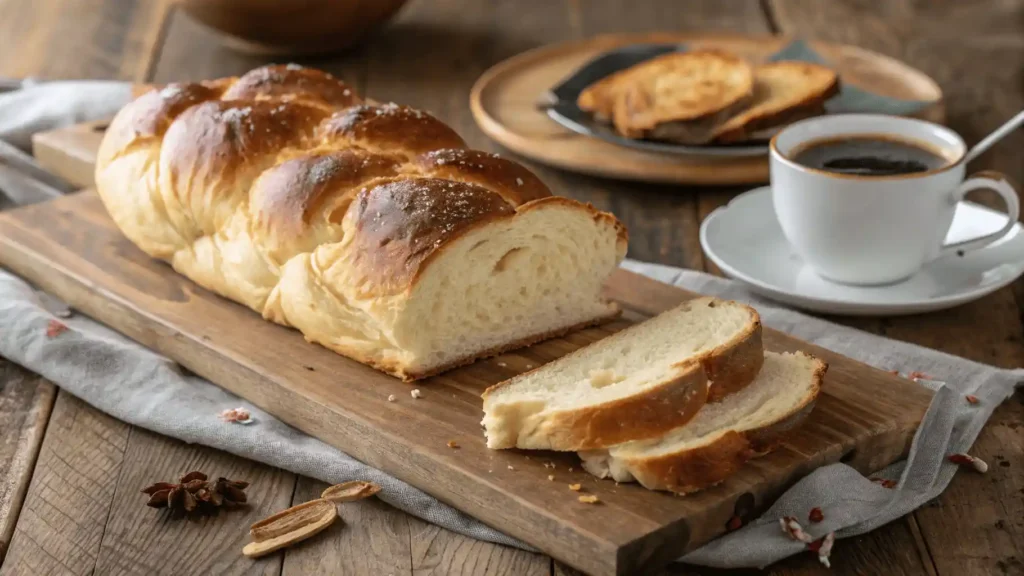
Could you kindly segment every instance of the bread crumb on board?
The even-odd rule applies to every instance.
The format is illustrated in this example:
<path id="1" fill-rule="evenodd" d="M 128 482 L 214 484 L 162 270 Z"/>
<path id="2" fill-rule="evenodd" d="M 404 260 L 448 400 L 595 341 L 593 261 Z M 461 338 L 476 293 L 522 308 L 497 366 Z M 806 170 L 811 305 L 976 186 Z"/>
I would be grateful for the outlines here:
<path id="1" fill-rule="evenodd" d="M 582 495 L 578 497 L 578 501 L 582 503 L 594 504 L 599 502 L 599 498 L 594 495 Z"/>
<path id="2" fill-rule="evenodd" d="M 454 440 L 450 440 L 446 443 L 448 447 L 454 449 L 459 449 L 460 447 L 458 443 Z"/>
<path id="3" fill-rule="evenodd" d="M 549 481 L 554 481 L 555 478 L 554 475 L 548 475 L 548 477 L 547 477 Z"/>
<path id="4" fill-rule="evenodd" d="M 575 491 L 580 491 L 582 487 L 581 484 L 577 483 L 575 484 L 569 484 L 568 486 L 570 490 Z"/>
<path id="5" fill-rule="evenodd" d="M 395 402 L 397 398 L 396 397 L 394 394 L 390 394 L 389 396 L 388 394 L 387 401 L 390 402 Z"/>
<path id="6" fill-rule="evenodd" d="M 410 391 L 411 398 L 418 399 L 422 396 L 420 389 L 414 389 Z"/>

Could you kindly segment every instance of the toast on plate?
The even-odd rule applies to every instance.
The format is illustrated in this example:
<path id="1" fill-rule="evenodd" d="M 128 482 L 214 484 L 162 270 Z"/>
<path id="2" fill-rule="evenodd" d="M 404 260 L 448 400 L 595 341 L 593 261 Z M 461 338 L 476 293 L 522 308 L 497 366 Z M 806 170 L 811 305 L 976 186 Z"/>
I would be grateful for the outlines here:
<path id="1" fill-rule="evenodd" d="M 745 107 L 753 96 L 753 70 L 748 63 L 736 56 L 718 51 L 695 51 L 662 55 L 605 78 L 584 90 L 576 102 L 581 109 L 593 112 L 599 118 L 608 118 L 621 135 L 631 138 L 643 138 L 697 144 L 710 142 L 713 128 Z"/>
<path id="2" fill-rule="evenodd" d="M 812 63 L 792 61 L 781 61 L 758 65 L 754 69 L 754 97 L 750 105 L 715 128 L 713 138 L 718 143 L 730 143 L 762 139 L 772 131 L 795 121 L 822 114 L 825 102 L 840 91 L 838 75 L 831 69 Z"/>

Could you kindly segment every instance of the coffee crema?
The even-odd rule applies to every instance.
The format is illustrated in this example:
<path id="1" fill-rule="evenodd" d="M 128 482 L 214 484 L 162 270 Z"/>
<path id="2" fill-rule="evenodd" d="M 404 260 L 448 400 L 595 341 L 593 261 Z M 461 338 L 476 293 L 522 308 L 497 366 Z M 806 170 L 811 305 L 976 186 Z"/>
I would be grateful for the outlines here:
<path id="1" fill-rule="evenodd" d="M 796 148 L 788 155 L 794 162 L 806 167 L 834 173 L 861 176 L 891 176 L 926 172 L 944 167 L 952 163 L 949 158 L 924 144 L 887 135 L 864 134 L 824 138 L 808 142 Z"/>

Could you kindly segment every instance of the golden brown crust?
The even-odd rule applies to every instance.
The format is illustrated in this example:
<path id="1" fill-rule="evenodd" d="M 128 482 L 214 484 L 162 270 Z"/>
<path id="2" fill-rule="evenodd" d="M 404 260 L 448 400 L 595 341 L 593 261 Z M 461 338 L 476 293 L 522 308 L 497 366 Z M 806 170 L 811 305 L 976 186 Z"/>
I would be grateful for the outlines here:
<path id="1" fill-rule="evenodd" d="M 361 272 L 360 291 L 368 295 L 381 295 L 397 293 L 409 289 L 422 268 L 435 252 L 472 228 L 501 217 L 510 217 L 516 212 L 501 196 L 479 186 L 434 178 L 418 178 L 394 181 L 368 189 L 358 194 L 349 210 L 354 226 L 352 268 Z"/>
<path id="2" fill-rule="evenodd" d="M 441 149 L 426 153 L 417 158 L 417 166 L 425 175 L 480 185 L 501 195 L 508 202 L 514 206 L 518 206 L 529 201 L 551 196 L 550 190 L 531 172 L 521 165 L 494 154 L 486 153 L 478 150 L 458 149 Z"/>
<path id="3" fill-rule="evenodd" d="M 642 393 L 600 404 L 554 414 L 549 417 L 540 431 L 551 443 L 553 449 L 574 451 L 604 448 L 632 440 L 644 440 L 661 436 L 671 429 L 684 425 L 692 419 L 706 402 L 708 387 L 708 381 L 698 361 L 674 367 L 677 371 L 674 376 Z"/>
<path id="4" fill-rule="evenodd" d="M 812 390 L 786 416 L 767 427 L 740 432 L 730 429 L 708 444 L 679 453 L 673 453 L 651 458 L 624 458 L 628 469 L 638 482 L 648 489 L 669 491 L 682 494 L 690 493 L 711 487 L 727 479 L 749 460 L 774 450 L 784 438 L 784 434 L 801 424 L 810 413 L 819 394 L 828 366 L 821 361 L 813 376 Z"/>
<path id="5" fill-rule="evenodd" d="M 320 214 L 330 201 L 330 212 L 324 215 L 328 222 L 339 224 L 353 198 L 366 184 L 380 178 L 396 177 L 399 171 L 399 163 L 396 158 L 357 150 L 345 150 L 333 152 L 316 153 L 287 160 L 267 170 L 254 185 L 250 199 L 254 228 L 279 235 L 284 234 L 295 237 L 302 235 L 310 223 L 313 214 Z"/>
<path id="6" fill-rule="evenodd" d="M 273 98 L 286 102 L 294 100 L 301 100 L 324 104 L 333 108 L 347 107 L 361 103 L 361 99 L 342 81 L 325 72 L 292 64 L 285 65 L 268 65 L 251 70 L 239 78 L 223 93 L 222 100 L 253 100 Z"/>
<path id="7" fill-rule="evenodd" d="M 764 360 L 762 337 L 762 326 L 757 312 L 752 307 L 734 304 L 748 309 L 754 321 L 746 330 L 731 341 L 718 346 L 700 360 L 711 385 L 708 394 L 707 402 L 719 402 L 728 396 L 743 389 L 753 381 L 761 370 Z"/>
<path id="8" fill-rule="evenodd" d="M 410 158 L 440 149 L 465 148 L 465 142 L 449 127 L 429 114 L 409 107 L 392 104 L 376 105 L 365 104 L 349 108 L 332 116 L 320 129 L 320 136 L 325 144 L 329 143 L 333 145 L 346 144 L 383 153 L 401 153 Z"/>

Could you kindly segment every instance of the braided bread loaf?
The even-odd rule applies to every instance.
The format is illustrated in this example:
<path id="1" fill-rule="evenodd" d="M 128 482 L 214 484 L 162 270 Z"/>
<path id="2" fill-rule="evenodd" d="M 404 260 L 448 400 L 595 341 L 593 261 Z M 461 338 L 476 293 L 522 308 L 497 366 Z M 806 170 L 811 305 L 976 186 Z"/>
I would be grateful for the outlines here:
<path id="1" fill-rule="evenodd" d="M 601 285 L 625 254 L 627 237 L 624 227 L 611 215 L 572 200 L 554 196 L 529 170 L 497 156 L 470 149 L 454 131 L 428 114 L 403 106 L 365 104 L 338 79 L 316 70 L 291 65 L 262 67 L 237 78 L 169 86 L 142 95 L 119 113 L 103 138 L 96 166 L 97 190 L 114 221 L 133 243 L 207 289 L 250 307 L 267 319 L 300 330 L 308 340 L 402 378 L 415 379 L 616 316 L 618 308 L 600 297 Z"/>

